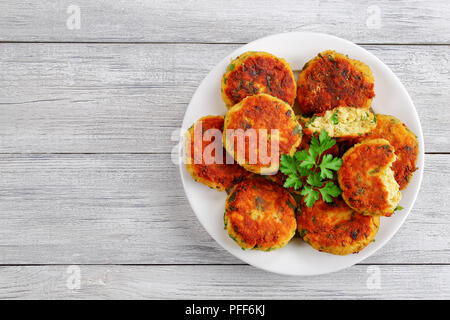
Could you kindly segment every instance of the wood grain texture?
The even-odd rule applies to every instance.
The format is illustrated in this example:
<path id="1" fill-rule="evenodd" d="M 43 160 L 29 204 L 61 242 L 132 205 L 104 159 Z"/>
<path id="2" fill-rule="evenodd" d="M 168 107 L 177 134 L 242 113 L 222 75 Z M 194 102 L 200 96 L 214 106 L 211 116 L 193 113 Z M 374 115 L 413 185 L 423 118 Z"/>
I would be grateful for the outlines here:
<path id="1" fill-rule="evenodd" d="M 281 0 L 274 2 L 270 0 L 260 0 L 256 6 L 239 0 L 225 1 L 216 0 L 138 1 L 99 1 L 79 0 L 75 2 L 46 0 L 40 1 L 28 1 L 13 2 L 0 2 L 0 39 L 4 41 L 48 41 L 171 42 L 211 42 L 215 43 L 232 42 L 247 42 L 270 34 L 293 31 L 313 31 L 334 34 L 354 42 L 375 43 L 450 43 L 448 36 L 450 32 L 450 3 L 445 0 L 391 1 L 387 0 L 371 1 L 339 1 L 325 0 L 301 1 Z M 79 30 L 69 30 L 66 26 L 66 21 L 70 15 L 67 11 L 68 7 L 74 4 L 78 5 L 81 13 L 81 24 Z M 379 23 L 373 18 L 379 11 Z"/>
<path id="2" fill-rule="evenodd" d="M 334 299 L 450 299 L 450 266 L 435 265 L 367 266 L 358 265 L 336 273 L 306 278 L 281 276 L 265 272 L 249 266 L 80 266 L 81 283 L 79 289 L 74 289 L 73 283 L 69 277 L 75 273 L 66 266 L 0 267 L 0 299 L 8 298 L 43 299 L 228 299 Z M 375 273 L 380 275 L 379 287 L 373 279 Z"/>
<path id="3" fill-rule="evenodd" d="M 13 155 L 0 155 L 0 263 L 7 264 L 206 264 L 242 263 L 220 247 L 207 233 L 199 223 L 186 200 L 177 169 L 170 161 L 167 155 L 158 154 L 82 155 L 52 155 L 44 154 L 26 155 L 17 154 Z M 426 155 L 424 181 L 417 201 L 408 219 L 392 240 L 364 263 L 450 263 L 450 252 L 449 247 L 450 221 L 445 211 L 450 205 L 450 200 L 447 196 L 450 192 L 450 171 L 448 155 Z"/>
<path id="4" fill-rule="evenodd" d="M 450 117 L 447 107 L 450 96 L 450 3 L 446 0 L 314 1 L 262 0 L 252 7 L 239 0 L 107 1 L 0 1 L 0 264 L 0 298 L 149 299 L 236 298 L 317 299 L 369 298 L 450 299 L 450 222 L 448 218 L 450 165 L 450 150 Z M 333 34 L 361 44 L 387 64 L 398 76 L 409 92 L 417 108 L 424 132 L 427 155 L 424 178 L 418 199 L 408 219 L 391 241 L 363 263 L 334 274 L 308 278 L 285 277 L 267 273 L 242 263 L 219 246 L 200 225 L 185 198 L 177 167 L 170 162 L 169 154 L 177 142 L 170 136 L 181 124 L 187 104 L 203 78 L 221 59 L 242 44 L 270 34 L 291 31 L 312 31 Z M 67 289 L 67 264 L 81 264 L 81 289 Z M 69 4 L 81 9 L 81 29 L 69 30 L 66 26 Z M 381 289 L 368 289 L 369 277 L 379 269 L 381 278 Z"/>
<path id="5" fill-rule="evenodd" d="M 45 153 L 58 152 L 81 153 L 129 153 L 138 152 L 169 153 L 175 144 L 171 139 L 172 132 L 181 125 L 185 110 L 195 90 L 207 73 L 225 56 L 239 45 L 146 44 L 136 45 L 108 44 L 0 44 L 0 66 L 2 73 L 0 80 L 0 153 L 30 152 Z M 417 108 L 424 132 L 426 152 L 450 152 L 450 115 L 447 111 L 447 105 L 450 98 L 450 46 L 397 46 L 363 46 L 381 59 L 397 74 L 408 90 Z"/>

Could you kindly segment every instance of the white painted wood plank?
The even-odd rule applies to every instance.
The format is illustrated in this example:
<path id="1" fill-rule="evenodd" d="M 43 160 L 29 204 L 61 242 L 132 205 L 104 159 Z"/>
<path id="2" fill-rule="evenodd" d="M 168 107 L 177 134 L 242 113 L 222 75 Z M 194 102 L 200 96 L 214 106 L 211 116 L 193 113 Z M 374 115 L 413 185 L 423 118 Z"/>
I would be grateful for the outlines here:
<path id="1" fill-rule="evenodd" d="M 75 153 L 120 152 L 149 152 L 168 153 L 172 148 L 171 133 L 181 125 L 185 110 L 196 88 L 214 65 L 239 45 L 152 44 L 132 45 L 109 44 L 0 44 L 0 66 L 2 73 L 0 80 L 0 153 L 21 152 L 71 152 Z M 426 152 L 450 152 L 450 114 L 447 109 L 450 91 L 450 46 L 364 46 L 384 61 L 399 77 L 411 95 L 420 116 L 425 136 Z"/>
<path id="2" fill-rule="evenodd" d="M 0 299 L 176 299 L 334 299 L 450 299 L 450 265 L 393 265 L 371 266 L 358 265 L 336 273 L 311 277 L 291 277 L 272 274 L 247 266 L 80 266 L 80 289 L 74 289 L 76 284 L 73 280 L 77 269 L 68 269 L 68 266 L 54 266 L 0 267 Z"/>
<path id="3" fill-rule="evenodd" d="M 99 1 L 79 0 L 75 2 L 45 0 L 41 1 L 28 1 L 15 2 L 5 1 L 0 3 L 0 40 L 7 41 L 92 41 L 201 42 L 248 42 L 269 34 L 294 31 L 312 31 L 330 33 L 356 42 L 373 43 L 449 43 L 450 23 L 450 3 L 445 0 L 390 1 L 386 0 L 372 1 L 343 1 L 321 0 L 307 1 L 281 0 L 274 2 L 270 0 L 262 0 L 252 3 L 235 0 L 223 1 L 218 0 L 136 1 Z M 77 5 L 80 11 L 80 29 L 67 28 L 67 19 L 75 12 L 67 8 L 71 5 Z"/>
<path id="4" fill-rule="evenodd" d="M 0 155 L 0 264 L 70 264 L 74 263 L 91 264 L 215 264 L 242 263 L 225 251 L 210 237 L 197 220 L 186 200 L 177 169 L 164 154 L 107 155 Z M 450 263 L 450 247 L 449 243 L 450 223 L 447 212 L 450 205 L 450 176 L 449 155 L 427 155 L 424 180 L 416 205 L 405 223 L 392 240 L 364 263 Z"/>

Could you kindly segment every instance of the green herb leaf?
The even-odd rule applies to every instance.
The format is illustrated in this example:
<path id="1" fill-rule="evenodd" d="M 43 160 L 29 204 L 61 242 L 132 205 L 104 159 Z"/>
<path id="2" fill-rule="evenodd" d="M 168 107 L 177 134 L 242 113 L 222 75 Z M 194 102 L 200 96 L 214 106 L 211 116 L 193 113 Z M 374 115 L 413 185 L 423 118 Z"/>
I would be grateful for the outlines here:
<path id="1" fill-rule="evenodd" d="M 339 121 L 337 117 L 338 115 L 338 111 L 336 111 L 330 118 L 331 122 L 335 125 L 338 125 L 339 123 Z"/>
<path id="2" fill-rule="evenodd" d="M 300 177 L 296 175 L 289 175 L 285 182 L 283 186 L 286 188 L 288 188 L 292 187 L 296 190 L 300 189 L 302 186 L 302 181 Z"/>
<path id="3" fill-rule="evenodd" d="M 295 158 L 285 154 L 283 154 L 282 156 L 281 154 L 280 171 L 286 175 L 290 175 L 292 174 L 296 175 L 297 173 L 297 168 L 298 164 Z"/>
<path id="4" fill-rule="evenodd" d="M 284 184 L 284 187 L 287 188 L 293 187 L 296 190 L 300 189 L 302 185 L 302 181 L 298 171 L 299 163 L 296 159 L 295 157 L 291 157 L 285 154 L 281 156 L 280 171 L 286 175 L 288 176 L 287 179 Z"/>
<path id="5" fill-rule="evenodd" d="M 315 136 L 314 135 L 311 139 L 310 144 L 310 151 L 311 149 L 315 150 L 318 150 L 320 148 L 320 144 L 319 139 Z"/>
<path id="6" fill-rule="evenodd" d="M 325 151 L 329 149 L 334 146 L 336 142 L 335 140 L 330 138 L 326 130 L 324 129 L 320 132 L 319 137 L 320 146 L 319 149 L 319 155 L 320 155 Z"/>
<path id="7" fill-rule="evenodd" d="M 301 195 L 306 196 L 304 199 L 305 202 L 308 208 L 311 208 L 314 204 L 319 198 L 320 197 L 319 192 L 315 190 L 308 186 L 306 186 L 302 189 L 301 194 Z"/>
<path id="8" fill-rule="evenodd" d="M 340 195 L 342 191 L 339 187 L 334 184 L 334 182 L 330 181 L 326 183 L 326 184 L 323 188 L 319 189 L 321 196 L 324 201 L 329 203 L 333 201 L 333 197 L 336 197 Z"/>
<path id="9" fill-rule="evenodd" d="M 336 141 L 328 136 L 327 130 L 322 130 L 318 137 L 312 136 L 309 150 L 297 151 L 293 156 L 285 155 L 281 155 L 280 171 L 288 176 L 284 184 L 285 188 L 293 188 L 297 190 L 301 189 L 300 195 L 304 196 L 304 201 L 308 207 L 312 207 L 316 201 L 321 198 L 326 202 L 332 202 L 334 197 L 339 196 L 342 192 L 340 188 L 331 181 L 325 181 L 334 177 L 333 171 L 338 171 L 342 164 L 342 159 L 332 156 L 330 153 L 322 157 L 324 152 L 335 145 Z M 306 177 L 306 181 L 302 179 L 302 177 Z"/>
<path id="10" fill-rule="evenodd" d="M 308 184 L 314 187 L 321 187 L 323 184 L 321 177 L 319 173 L 313 173 L 308 176 L 307 181 Z"/>
<path id="11" fill-rule="evenodd" d="M 323 158 L 319 166 L 320 170 L 320 176 L 322 179 L 329 178 L 327 179 L 332 179 L 333 178 L 333 174 L 332 170 L 337 171 L 341 167 L 342 163 L 342 159 L 334 157 L 330 154 L 326 154 Z"/>
<path id="12" fill-rule="evenodd" d="M 296 159 L 301 162 L 300 165 L 300 167 L 308 169 L 312 169 L 313 167 L 316 163 L 316 154 L 311 154 L 311 151 L 309 152 L 305 150 L 303 150 L 295 154 Z"/>
<path id="13" fill-rule="evenodd" d="M 306 177 L 310 175 L 311 174 L 311 170 L 303 167 L 299 167 L 298 170 L 299 172 L 301 177 Z"/>

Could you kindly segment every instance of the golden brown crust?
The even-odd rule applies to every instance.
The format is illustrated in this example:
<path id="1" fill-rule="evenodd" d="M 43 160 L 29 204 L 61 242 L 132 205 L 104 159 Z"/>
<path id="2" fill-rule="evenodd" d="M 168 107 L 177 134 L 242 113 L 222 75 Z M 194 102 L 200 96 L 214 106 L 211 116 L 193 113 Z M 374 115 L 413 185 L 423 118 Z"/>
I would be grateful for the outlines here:
<path id="1" fill-rule="evenodd" d="M 319 54 L 305 65 L 299 76 L 297 84 L 297 100 L 299 108 L 303 114 L 307 115 L 318 114 L 342 106 L 361 108 L 369 108 L 372 100 L 375 95 L 374 90 L 374 82 L 372 72 L 368 66 L 359 61 L 350 59 L 343 55 L 334 51 L 329 50 Z"/>
<path id="2" fill-rule="evenodd" d="M 225 117 L 224 132 L 224 145 L 226 149 L 234 158 L 240 164 L 248 170 L 258 174 L 265 173 L 275 173 L 278 169 L 278 161 L 272 161 L 269 163 L 264 163 L 262 155 L 266 153 L 268 157 L 275 157 L 276 152 L 272 155 L 271 145 L 272 141 L 276 146 L 276 136 L 271 136 L 266 139 L 260 139 L 264 133 L 262 129 L 266 129 L 269 136 L 272 129 L 278 130 L 279 135 L 278 139 L 279 155 L 284 154 L 293 155 L 297 147 L 301 143 L 302 131 L 301 127 L 297 122 L 292 108 L 286 103 L 279 99 L 266 94 L 257 94 L 259 95 L 249 96 L 231 108 L 227 113 Z M 255 146 L 251 146 L 251 140 L 247 135 L 245 138 L 245 143 L 240 143 L 237 137 L 231 134 L 240 129 L 243 133 L 254 134 L 259 136 Z M 264 152 L 260 150 L 268 150 Z"/>
<path id="3" fill-rule="evenodd" d="M 198 120 L 185 134 L 185 149 L 186 153 L 185 157 L 187 170 L 195 180 L 209 187 L 221 191 L 230 188 L 251 174 L 236 163 L 232 164 L 226 164 L 226 152 L 222 145 L 222 139 L 215 141 L 214 137 L 211 142 L 203 139 L 201 143 L 195 143 L 194 136 L 198 137 L 202 137 L 205 132 L 210 129 L 215 129 L 223 131 L 224 117 L 220 116 L 207 116 Z M 205 149 L 209 144 L 220 144 L 220 150 L 222 150 L 222 164 L 217 163 L 207 164 L 206 159 L 203 157 Z M 195 161 L 197 155 L 202 155 L 201 161 Z M 215 158 L 215 149 L 212 148 L 211 156 Z"/>
<path id="4" fill-rule="evenodd" d="M 401 195 L 392 171 L 390 168 L 396 157 L 394 153 L 394 149 L 387 140 L 381 139 L 375 139 L 371 140 L 366 140 L 354 146 L 347 151 L 342 158 L 343 162 L 341 167 L 338 171 L 338 179 L 340 186 L 343 191 L 342 196 L 346 203 L 356 211 L 371 215 L 390 215 L 395 209 L 400 201 Z"/>
<path id="5" fill-rule="evenodd" d="M 393 116 L 389 115 L 385 115 L 377 114 L 377 126 L 374 131 L 366 135 L 363 139 L 370 139 L 383 138 L 389 141 L 394 148 L 397 159 L 392 166 L 396 180 L 401 190 L 405 189 L 409 182 L 413 174 L 416 169 L 416 165 L 419 152 L 419 146 L 417 138 L 402 122 Z"/>
<path id="6" fill-rule="evenodd" d="M 256 176 L 245 180 L 235 186 L 227 198 L 226 202 L 224 218 L 225 227 L 228 231 L 229 235 L 233 239 L 244 249 L 257 249 L 267 251 L 276 249 L 285 246 L 294 235 L 296 228 L 296 222 L 295 215 L 296 203 L 294 199 L 287 190 L 264 178 Z"/>
<path id="7" fill-rule="evenodd" d="M 235 104 L 239 102 L 246 97 L 260 93 L 266 93 L 276 97 L 286 102 L 292 106 L 294 102 L 296 93 L 296 84 L 294 75 L 289 65 L 285 60 L 265 52 L 246 52 L 238 57 L 230 63 L 222 79 L 221 90 L 223 99 L 227 107 L 230 108 Z"/>
<path id="8" fill-rule="evenodd" d="M 379 217 L 365 216 L 352 210 L 342 199 L 336 198 L 333 203 L 327 203 L 320 199 L 310 208 L 303 204 L 300 211 L 297 216 L 298 231 L 301 237 L 315 249 L 337 255 L 345 255 L 359 252 L 372 242 L 379 228 Z"/>

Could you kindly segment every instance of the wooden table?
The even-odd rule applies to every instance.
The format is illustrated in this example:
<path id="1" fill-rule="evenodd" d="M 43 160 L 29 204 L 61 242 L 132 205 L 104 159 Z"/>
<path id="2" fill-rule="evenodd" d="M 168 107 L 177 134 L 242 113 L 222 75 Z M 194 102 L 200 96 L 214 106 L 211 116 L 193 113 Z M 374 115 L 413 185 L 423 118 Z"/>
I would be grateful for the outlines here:
<path id="1" fill-rule="evenodd" d="M 0 298 L 275 298 L 279 299 L 344 298 L 450 298 L 450 167 L 450 73 L 450 3 L 445 0 L 423 1 L 305 1 L 301 4 L 297 1 L 124 1 L 23 1 L 2 1 L 0 5 Z M 315 31 L 333 34 L 358 43 L 384 61 L 404 83 L 418 109 L 425 136 L 425 171 L 421 191 L 413 210 L 401 229 L 387 245 L 361 264 L 333 274 L 302 278 L 270 274 L 242 263 L 217 245 L 199 224 L 184 195 L 177 167 L 170 160 L 171 149 L 177 144 L 171 136 L 181 124 L 186 107 L 196 88 L 211 68 L 236 47 L 265 35 L 290 31 Z"/>

